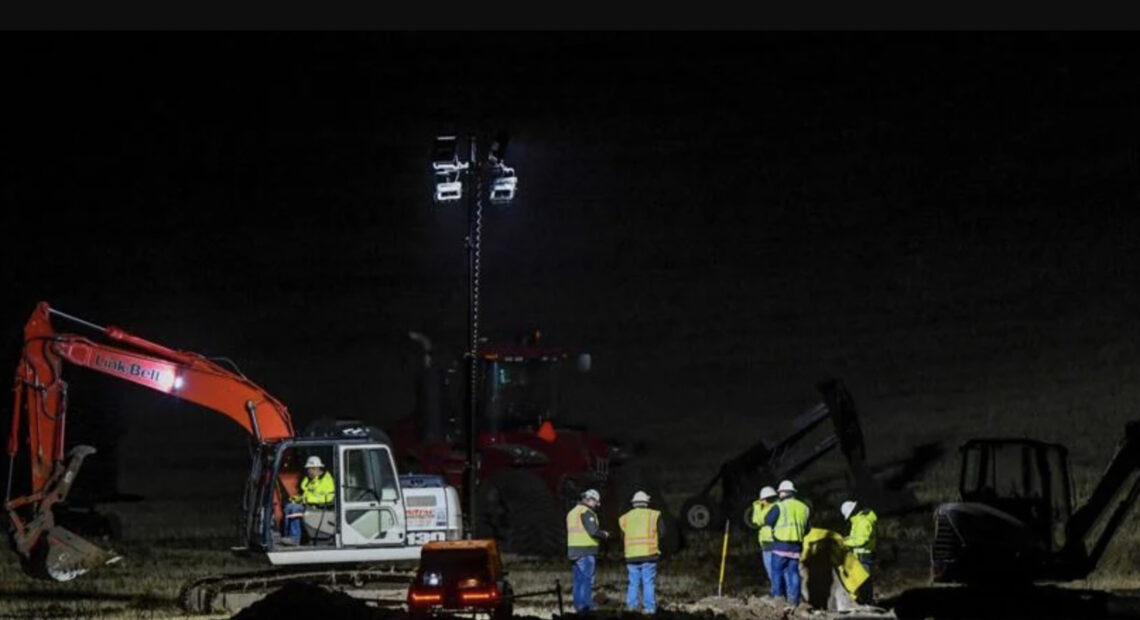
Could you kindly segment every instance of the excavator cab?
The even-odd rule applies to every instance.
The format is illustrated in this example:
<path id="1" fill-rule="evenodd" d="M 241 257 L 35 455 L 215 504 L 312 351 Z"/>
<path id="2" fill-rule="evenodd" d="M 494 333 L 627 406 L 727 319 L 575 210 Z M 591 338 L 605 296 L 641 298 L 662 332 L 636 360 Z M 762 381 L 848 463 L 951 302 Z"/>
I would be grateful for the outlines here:
<path id="1" fill-rule="evenodd" d="M 986 583 L 996 579 L 1010 581 L 1065 580 L 1085 578 L 1093 570 L 1140 494 L 1140 421 L 1130 421 L 1105 472 L 1082 504 L 1074 510 L 1066 447 L 1027 439 L 973 439 L 962 445 L 961 501 L 940 504 L 934 514 L 934 539 L 931 548 L 932 580 L 943 583 Z"/>
<path id="2" fill-rule="evenodd" d="M 1071 480 L 1068 468 L 1067 450 L 1064 446 L 1025 439 L 973 439 L 962 446 L 960 493 L 963 501 L 986 504 L 1018 519 L 1051 551 L 1058 551 L 1065 543 L 1065 525 L 1071 515 Z"/>
<path id="3" fill-rule="evenodd" d="M 261 446 L 248 480 L 245 501 L 247 546 L 267 553 L 272 564 L 303 564 L 318 561 L 415 560 L 419 550 L 405 542 L 408 536 L 403 496 L 389 446 L 366 438 L 295 438 Z M 291 517 L 284 512 L 290 498 L 301 494 L 301 482 L 305 475 L 303 465 L 310 456 L 318 456 L 335 482 L 334 502 L 326 505 L 307 505 L 300 517 Z M 292 545 L 284 542 L 290 518 L 301 518 L 303 522 L 300 544 Z M 355 549 L 355 553 L 342 553 L 347 549 Z"/>

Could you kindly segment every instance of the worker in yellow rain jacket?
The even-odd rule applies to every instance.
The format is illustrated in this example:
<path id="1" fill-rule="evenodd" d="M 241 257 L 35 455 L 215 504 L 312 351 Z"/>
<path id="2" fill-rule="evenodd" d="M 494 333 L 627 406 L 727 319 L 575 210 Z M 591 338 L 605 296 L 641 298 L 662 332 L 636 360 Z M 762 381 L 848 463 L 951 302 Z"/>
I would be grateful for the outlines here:
<path id="1" fill-rule="evenodd" d="M 660 556 L 660 540 L 663 533 L 663 525 L 660 519 L 660 511 L 649 508 L 650 496 L 643 491 L 638 490 L 631 499 L 632 509 L 618 518 L 624 541 L 624 552 L 628 573 L 628 583 L 626 601 L 626 611 L 636 612 L 639 607 L 639 585 L 642 605 L 646 614 L 654 614 L 656 610 L 655 585 L 657 570 L 657 563 Z"/>
<path id="2" fill-rule="evenodd" d="M 849 500 L 841 504 L 841 513 L 851 524 L 849 535 L 844 540 L 845 545 L 854 553 L 869 575 L 871 575 L 877 539 L 876 532 L 877 516 L 874 511 L 869 508 L 859 506 L 858 502 Z M 873 604 L 873 582 L 869 577 L 860 589 L 857 595 L 856 602 L 863 604 Z"/>
<path id="3" fill-rule="evenodd" d="M 825 529 L 812 527 L 805 536 L 800 562 L 807 576 L 806 590 L 809 603 L 816 607 L 830 609 L 831 598 L 834 593 L 831 587 L 834 572 L 837 576 L 840 584 L 852 601 L 869 576 L 857 557 L 844 543 L 842 534 Z M 842 602 L 835 600 L 836 610 L 843 611 Z"/>
<path id="4" fill-rule="evenodd" d="M 784 596 L 791 606 L 797 607 L 801 599 L 801 583 L 799 571 L 799 562 L 803 547 L 803 539 L 809 529 L 810 509 L 807 504 L 796 497 L 796 488 L 790 480 L 783 480 L 778 487 L 779 501 L 770 508 L 763 523 L 773 528 L 772 563 L 772 596 L 777 597 Z"/>
<path id="5" fill-rule="evenodd" d="M 761 549 L 762 559 L 762 564 L 766 577 L 769 581 L 772 596 L 776 596 L 774 589 L 774 581 L 772 571 L 772 546 L 774 541 L 773 528 L 765 524 L 765 519 L 769 510 L 776 504 L 777 492 L 772 486 L 764 486 L 759 493 L 759 498 L 750 505 L 745 515 L 745 522 L 750 528 L 758 530 L 758 541 Z"/>
<path id="6" fill-rule="evenodd" d="M 332 475 L 326 472 L 320 457 L 314 455 L 308 458 L 305 465 L 307 476 L 301 483 L 301 494 L 293 496 L 285 507 L 284 511 L 286 522 L 286 535 L 282 540 L 282 544 L 295 545 L 300 543 L 302 524 L 302 520 L 306 507 L 326 507 L 334 503 L 335 495 L 335 484 Z"/>

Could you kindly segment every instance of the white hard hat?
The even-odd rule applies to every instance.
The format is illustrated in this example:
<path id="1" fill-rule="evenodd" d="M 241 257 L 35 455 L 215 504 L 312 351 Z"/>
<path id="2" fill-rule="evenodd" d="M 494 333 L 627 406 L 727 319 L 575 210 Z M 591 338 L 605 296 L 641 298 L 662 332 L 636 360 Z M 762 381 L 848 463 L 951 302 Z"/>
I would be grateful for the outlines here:
<path id="1" fill-rule="evenodd" d="M 766 486 L 761 489 L 759 493 L 759 497 L 761 500 L 766 499 L 777 496 L 777 492 L 772 486 Z"/>
<path id="2" fill-rule="evenodd" d="M 597 490 L 593 489 L 587 489 L 582 495 L 582 499 L 591 499 L 595 501 L 600 501 L 600 494 Z"/>
<path id="3" fill-rule="evenodd" d="M 306 469 L 311 468 L 325 468 L 320 458 L 316 455 L 308 457 L 305 466 Z"/>
<path id="4" fill-rule="evenodd" d="M 778 488 L 778 492 L 795 492 L 796 490 L 793 483 L 789 480 L 785 480 L 780 482 Z"/>
<path id="5" fill-rule="evenodd" d="M 647 503 L 650 501 L 650 497 L 646 492 L 638 490 L 632 497 L 631 503 Z"/>
<path id="6" fill-rule="evenodd" d="M 856 501 L 849 501 L 842 502 L 840 509 L 844 519 L 849 519 L 854 510 L 856 506 Z"/>

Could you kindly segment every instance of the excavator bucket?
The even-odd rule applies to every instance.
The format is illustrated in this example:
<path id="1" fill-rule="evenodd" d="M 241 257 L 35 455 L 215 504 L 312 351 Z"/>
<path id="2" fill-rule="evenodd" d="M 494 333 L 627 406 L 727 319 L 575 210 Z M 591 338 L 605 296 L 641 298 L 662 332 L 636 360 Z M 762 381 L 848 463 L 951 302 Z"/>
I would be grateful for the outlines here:
<path id="1" fill-rule="evenodd" d="M 99 566 L 112 564 L 121 560 L 121 556 L 97 546 L 61 526 L 54 526 L 47 531 L 37 549 L 32 553 L 31 571 L 56 581 L 69 581 Z"/>
<path id="2" fill-rule="evenodd" d="M 117 562 L 122 558 L 91 543 L 55 522 L 53 507 L 65 500 L 85 458 L 96 452 L 92 446 L 77 445 L 70 452 L 66 468 L 58 466 L 41 494 L 8 502 L 8 514 L 12 527 L 12 541 L 21 559 L 22 570 L 31 576 L 59 581 L 69 581 L 98 566 Z M 28 519 L 21 518 L 20 511 L 32 506 L 35 510 Z"/>

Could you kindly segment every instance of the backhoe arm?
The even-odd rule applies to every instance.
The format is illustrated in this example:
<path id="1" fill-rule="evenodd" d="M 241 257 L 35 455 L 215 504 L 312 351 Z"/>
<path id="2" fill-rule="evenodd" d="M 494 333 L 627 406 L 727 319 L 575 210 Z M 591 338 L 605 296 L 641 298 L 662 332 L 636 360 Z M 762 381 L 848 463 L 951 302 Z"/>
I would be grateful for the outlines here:
<path id="1" fill-rule="evenodd" d="M 1078 558 L 1074 578 L 1084 577 L 1094 569 L 1124 518 L 1140 493 L 1140 421 L 1132 421 L 1126 425 L 1124 438 L 1120 441 L 1113 457 L 1090 497 L 1071 517 L 1066 526 L 1066 552 L 1069 557 Z M 1090 548 L 1086 548 L 1087 540 L 1097 524 L 1104 522 L 1103 526 Z"/>
<path id="2" fill-rule="evenodd" d="M 50 506 L 65 499 L 83 458 L 95 449 L 78 445 L 69 456 L 70 463 L 65 465 L 64 456 L 68 387 L 62 376 L 63 362 L 81 366 L 212 409 L 234 420 L 260 443 L 294 436 L 290 415 L 284 404 L 245 377 L 195 353 L 177 351 L 127 333 L 117 327 L 102 327 L 75 319 L 115 342 L 116 347 L 73 334 L 55 332 L 51 323 L 52 314 L 72 319 L 40 302 L 25 326 L 23 352 L 15 373 L 14 404 L 8 443 L 9 473 L 6 506 L 17 550 L 24 560 L 40 561 L 45 545 L 75 543 L 61 555 L 70 557 L 99 555 L 82 546 L 94 547 L 63 529 L 54 526 Z M 29 494 L 12 499 L 12 470 L 20 445 L 21 425 L 26 426 L 32 484 Z M 49 575 L 55 578 L 74 576 L 83 571 L 73 567 Z"/>

